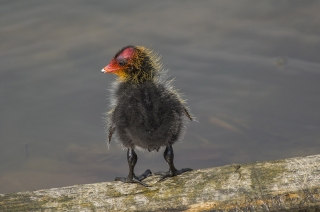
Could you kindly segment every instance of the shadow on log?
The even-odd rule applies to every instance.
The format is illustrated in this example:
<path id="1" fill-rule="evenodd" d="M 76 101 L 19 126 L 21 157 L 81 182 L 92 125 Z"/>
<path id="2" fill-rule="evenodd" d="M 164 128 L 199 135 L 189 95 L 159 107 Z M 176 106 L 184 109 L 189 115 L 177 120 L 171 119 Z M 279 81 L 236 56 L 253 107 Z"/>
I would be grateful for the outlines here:
<path id="1" fill-rule="evenodd" d="M 145 180 L 151 187 L 146 187 L 136 184 L 126 184 L 119 182 L 111 182 L 81 185 L 9 194 L 0 194 L 0 211 L 316 211 L 320 210 L 320 155 L 265 162 L 261 162 L 239 165 L 233 165 L 190 171 L 157 184 L 158 176 L 152 176 Z"/>

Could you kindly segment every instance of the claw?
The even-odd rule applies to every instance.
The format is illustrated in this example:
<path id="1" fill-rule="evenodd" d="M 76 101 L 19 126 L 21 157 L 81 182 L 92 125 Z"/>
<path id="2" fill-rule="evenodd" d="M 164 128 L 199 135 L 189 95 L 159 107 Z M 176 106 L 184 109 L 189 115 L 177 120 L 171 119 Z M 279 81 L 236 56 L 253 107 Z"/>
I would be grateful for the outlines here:
<path id="1" fill-rule="evenodd" d="M 129 176 L 127 177 L 117 177 L 116 176 L 115 181 L 120 181 L 126 183 L 137 183 L 146 187 L 149 187 L 149 185 L 141 181 L 143 180 L 149 176 L 153 174 L 152 173 L 148 168 L 142 175 L 138 176 L 133 175 L 132 179 L 131 180 Z"/>
<path id="2" fill-rule="evenodd" d="M 117 177 L 116 176 L 115 181 L 120 181 L 126 183 L 137 183 L 146 187 L 149 187 L 149 185 L 145 184 L 146 183 L 140 181 L 136 179 L 135 178 L 131 179 L 124 177 Z"/>
<path id="3" fill-rule="evenodd" d="M 152 173 L 148 168 L 142 175 L 138 176 L 138 177 L 134 175 L 135 176 L 133 176 L 136 180 L 141 181 L 148 177 L 148 176 L 152 175 Z"/>
<path id="4" fill-rule="evenodd" d="M 160 175 L 161 177 L 158 182 L 160 182 L 166 179 L 167 178 L 176 176 L 188 171 L 192 171 L 192 169 L 188 168 L 184 168 L 180 170 L 176 170 L 172 171 L 170 170 L 166 172 L 160 171 L 161 172 L 156 172 L 155 175 Z"/>

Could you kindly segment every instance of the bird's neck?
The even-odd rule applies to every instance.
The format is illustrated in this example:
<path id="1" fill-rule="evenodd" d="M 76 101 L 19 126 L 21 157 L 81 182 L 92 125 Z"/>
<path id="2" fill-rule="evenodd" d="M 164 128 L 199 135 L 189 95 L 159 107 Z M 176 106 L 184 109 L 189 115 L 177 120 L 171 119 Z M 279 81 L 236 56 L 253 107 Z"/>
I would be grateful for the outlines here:
<path id="1" fill-rule="evenodd" d="M 154 70 L 142 71 L 144 70 L 134 70 L 133 73 L 121 76 L 119 76 L 119 81 L 122 82 L 130 82 L 134 84 L 138 84 L 143 83 L 148 81 L 152 81 L 156 78 L 157 74 L 158 73 Z"/>

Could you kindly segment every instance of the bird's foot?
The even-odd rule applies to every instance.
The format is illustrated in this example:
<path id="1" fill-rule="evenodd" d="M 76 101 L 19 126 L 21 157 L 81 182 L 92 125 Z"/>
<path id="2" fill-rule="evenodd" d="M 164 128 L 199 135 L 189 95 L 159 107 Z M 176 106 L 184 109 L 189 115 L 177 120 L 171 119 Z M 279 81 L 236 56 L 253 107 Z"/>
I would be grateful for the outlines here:
<path id="1" fill-rule="evenodd" d="M 150 187 L 145 183 L 141 181 L 143 180 L 149 176 L 153 174 L 152 173 L 149 169 L 145 171 L 142 175 L 138 176 L 135 176 L 133 173 L 133 177 L 130 178 L 129 176 L 127 177 L 117 177 L 116 176 L 115 181 L 120 181 L 126 183 L 137 183 L 146 187 Z"/>
<path id="2" fill-rule="evenodd" d="M 116 176 L 115 181 L 120 181 L 126 183 L 137 183 L 146 187 L 148 187 L 148 186 L 147 184 L 136 179 L 137 178 L 130 179 L 127 177 L 117 177 Z"/>
<path id="3" fill-rule="evenodd" d="M 154 173 L 156 175 L 160 175 L 161 177 L 159 181 L 157 182 L 160 182 L 166 179 L 167 178 L 176 176 L 188 171 L 192 171 L 192 169 L 188 168 L 184 168 L 179 170 L 176 169 L 167 171 L 167 172 L 162 171 Z"/>

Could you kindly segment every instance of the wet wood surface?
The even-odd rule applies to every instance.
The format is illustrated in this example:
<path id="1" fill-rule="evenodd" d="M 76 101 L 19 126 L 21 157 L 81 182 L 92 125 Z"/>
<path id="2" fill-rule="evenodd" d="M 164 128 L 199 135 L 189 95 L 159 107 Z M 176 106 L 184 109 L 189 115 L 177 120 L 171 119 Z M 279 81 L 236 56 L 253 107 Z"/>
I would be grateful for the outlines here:
<path id="1" fill-rule="evenodd" d="M 226 166 L 190 171 L 162 182 L 157 182 L 158 176 L 150 176 L 144 182 L 150 185 L 150 187 L 144 187 L 138 184 L 127 184 L 119 182 L 109 182 L 74 186 L 8 194 L 0 194 L 0 211 L 315 211 L 320 210 L 320 155 L 310 156 L 273 161 L 244 164 L 235 164 Z"/>

